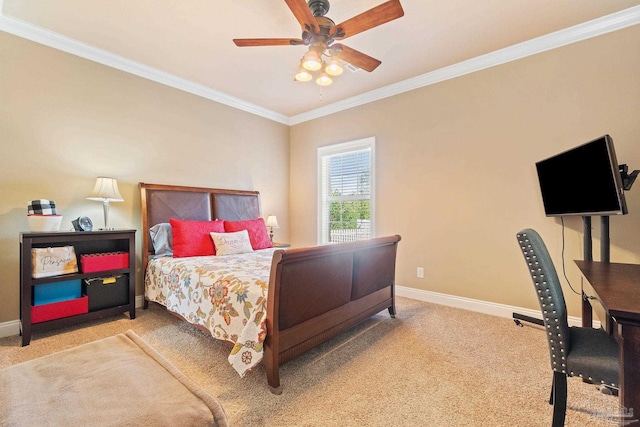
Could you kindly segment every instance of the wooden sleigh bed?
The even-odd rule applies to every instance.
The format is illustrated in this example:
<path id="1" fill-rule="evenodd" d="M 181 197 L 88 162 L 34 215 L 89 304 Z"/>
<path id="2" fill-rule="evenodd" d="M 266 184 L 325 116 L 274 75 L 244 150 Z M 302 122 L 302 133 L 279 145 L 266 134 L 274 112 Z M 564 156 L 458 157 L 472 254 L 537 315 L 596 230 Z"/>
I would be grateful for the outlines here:
<path id="1" fill-rule="evenodd" d="M 273 393 L 281 394 L 279 366 L 387 308 L 391 316 L 395 317 L 395 267 L 397 246 L 401 236 L 395 235 L 362 241 L 305 248 L 269 250 L 270 264 L 266 302 L 266 338 L 264 342 L 262 363 L 265 365 L 268 383 Z M 148 230 L 154 225 L 169 222 L 170 218 L 189 220 L 211 221 L 217 219 L 233 221 L 261 218 L 260 195 L 256 192 L 140 183 L 142 210 L 142 254 L 144 271 L 155 254 Z M 145 280 L 145 306 L 148 298 L 147 280 Z"/>

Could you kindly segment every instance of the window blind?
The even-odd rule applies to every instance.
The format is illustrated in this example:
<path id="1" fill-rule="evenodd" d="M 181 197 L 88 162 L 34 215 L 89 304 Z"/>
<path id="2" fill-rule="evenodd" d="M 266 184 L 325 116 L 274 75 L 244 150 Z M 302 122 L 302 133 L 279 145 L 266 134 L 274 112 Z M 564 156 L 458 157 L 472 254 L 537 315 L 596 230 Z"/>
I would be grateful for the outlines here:
<path id="1" fill-rule="evenodd" d="M 372 198 L 373 194 L 373 138 L 365 140 L 325 147 L 319 151 L 319 180 L 320 184 L 319 205 L 319 244 L 360 240 L 371 238 L 373 234 Z"/>

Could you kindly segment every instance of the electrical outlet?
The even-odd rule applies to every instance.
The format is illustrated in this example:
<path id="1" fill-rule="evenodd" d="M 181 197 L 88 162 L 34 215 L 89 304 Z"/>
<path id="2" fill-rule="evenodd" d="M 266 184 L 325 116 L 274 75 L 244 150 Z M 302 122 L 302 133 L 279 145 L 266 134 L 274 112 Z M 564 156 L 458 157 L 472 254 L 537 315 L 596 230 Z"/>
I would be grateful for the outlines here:
<path id="1" fill-rule="evenodd" d="M 420 267 L 418 267 L 417 270 L 417 278 L 424 278 L 424 268 Z"/>

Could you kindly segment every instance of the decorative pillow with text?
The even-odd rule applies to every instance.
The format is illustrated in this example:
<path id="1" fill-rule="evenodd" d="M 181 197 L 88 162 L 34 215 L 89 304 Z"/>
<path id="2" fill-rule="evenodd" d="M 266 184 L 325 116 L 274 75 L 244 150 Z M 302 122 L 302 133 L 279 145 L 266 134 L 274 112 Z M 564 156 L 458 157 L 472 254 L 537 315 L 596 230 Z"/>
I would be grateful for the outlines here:
<path id="1" fill-rule="evenodd" d="M 211 232 L 210 234 L 215 247 L 217 256 L 236 254 L 248 253 L 253 251 L 247 230 L 241 230 L 243 231 L 225 233 Z"/>

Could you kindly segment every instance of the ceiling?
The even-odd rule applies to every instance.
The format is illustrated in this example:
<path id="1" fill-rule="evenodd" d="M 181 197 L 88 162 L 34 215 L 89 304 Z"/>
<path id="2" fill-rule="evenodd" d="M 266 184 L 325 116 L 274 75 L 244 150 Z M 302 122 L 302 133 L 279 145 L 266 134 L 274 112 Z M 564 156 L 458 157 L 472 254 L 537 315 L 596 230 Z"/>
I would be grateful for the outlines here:
<path id="1" fill-rule="evenodd" d="M 344 44 L 382 61 L 381 65 L 373 72 L 347 70 L 324 89 L 312 82 L 301 83 L 293 80 L 300 58 L 306 51 L 306 46 L 235 47 L 233 38 L 300 38 L 299 24 L 283 0 L 135 0 L 0 0 L 0 29 L 254 113 L 288 124 L 299 122 L 404 91 L 628 26 L 640 23 L 640 0 L 449 0 L 445 1 L 401 0 L 405 13 L 403 17 L 343 40 Z M 339 23 L 380 4 L 386 0 L 332 0 L 327 16 Z"/>

